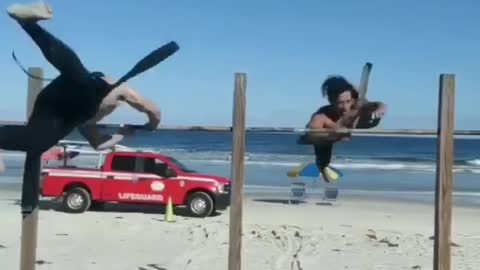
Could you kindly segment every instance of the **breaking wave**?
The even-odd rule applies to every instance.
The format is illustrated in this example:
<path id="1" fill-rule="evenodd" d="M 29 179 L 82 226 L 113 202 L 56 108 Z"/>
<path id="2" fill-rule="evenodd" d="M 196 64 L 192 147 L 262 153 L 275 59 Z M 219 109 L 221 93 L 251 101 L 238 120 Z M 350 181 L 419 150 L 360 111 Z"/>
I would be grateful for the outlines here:
<path id="1" fill-rule="evenodd" d="M 332 161 L 332 166 L 342 169 L 355 170 L 372 170 L 395 171 L 418 172 L 434 172 L 436 168 L 436 160 L 428 156 L 414 156 L 410 157 L 400 156 L 374 156 L 370 157 L 364 156 L 335 156 Z M 225 151 L 205 151 L 193 150 L 182 148 L 140 148 L 143 150 L 152 150 L 157 151 L 163 154 L 170 155 L 187 165 L 192 163 L 215 164 L 228 166 L 231 162 L 231 152 Z M 314 161 L 314 155 L 283 154 L 261 153 L 245 153 L 245 165 L 250 166 L 273 166 L 292 167 L 297 166 L 303 163 Z M 480 159 L 474 158 L 470 159 L 459 159 L 455 160 L 454 171 L 458 173 L 467 173 L 480 174 Z M 9 164 L 10 167 L 15 167 L 22 168 L 23 164 L 24 154 L 19 152 L 3 152 L 1 154 Z M 98 155 L 89 150 L 80 149 L 81 154 L 74 161 L 83 164 L 95 165 L 98 161 Z"/>

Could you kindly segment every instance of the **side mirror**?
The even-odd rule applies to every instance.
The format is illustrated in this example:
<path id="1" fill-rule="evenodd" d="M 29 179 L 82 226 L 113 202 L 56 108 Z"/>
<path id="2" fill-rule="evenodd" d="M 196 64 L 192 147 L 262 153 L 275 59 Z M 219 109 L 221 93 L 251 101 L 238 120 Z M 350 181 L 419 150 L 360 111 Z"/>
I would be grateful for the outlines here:
<path id="1" fill-rule="evenodd" d="M 169 178 L 172 177 L 176 177 L 178 175 L 176 171 L 171 168 L 167 168 L 165 172 L 165 176 Z"/>

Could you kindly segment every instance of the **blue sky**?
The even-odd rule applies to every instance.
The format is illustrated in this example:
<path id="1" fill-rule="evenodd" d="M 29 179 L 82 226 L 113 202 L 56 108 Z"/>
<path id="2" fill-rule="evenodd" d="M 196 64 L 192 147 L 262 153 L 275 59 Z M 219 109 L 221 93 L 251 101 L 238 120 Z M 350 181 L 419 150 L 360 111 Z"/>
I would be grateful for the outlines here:
<path id="1" fill-rule="evenodd" d="M 233 80 L 234 72 L 246 72 L 248 77 L 247 90 L 247 126 L 263 126 L 302 127 L 315 109 L 327 103 L 320 93 L 320 84 L 329 74 L 342 74 L 358 85 L 362 67 L 367 60 L 373 63 L 368 96 L 372 100 L 381 100 L 389 104 L 389 111 L 382 125 L 383 128 L 435 128 L 437 124 L 438 86 L 440 73 L 456 73 L 456 129 L 480 129 L 479 112 L 480 88 L 476 79 L 480 74 L 480 20 L 478 16 L 480 1 L 357 1 L 288 1 L 284 0 L 242 1 L 71 1 L 49 0 L 54 10 L 54 20 L 41 24 L 75 49 L 88 69 L 103 71 L 114 77 L 119 77 L 150 51 L 172 40 L 180 45 L 180 50 L 165 62 L 128 82 L 144 96 L 152 99 L 161 107 L 163 125 L 232 125 Z M 42 66 L 49 78 L 58 74 L 48 63 L 34 44 L 4 12 L 0 19 L 0 67 L 4 97 L 0 102 L 1 120 L 25 120 L 27 78 L 10 57 L 13 49 L 24 66 Z M 114 123 L 145 123 L 146 117 L 125 106 L 103 121 Z M 10 3 L 2 1 L 4 10 Z"/>

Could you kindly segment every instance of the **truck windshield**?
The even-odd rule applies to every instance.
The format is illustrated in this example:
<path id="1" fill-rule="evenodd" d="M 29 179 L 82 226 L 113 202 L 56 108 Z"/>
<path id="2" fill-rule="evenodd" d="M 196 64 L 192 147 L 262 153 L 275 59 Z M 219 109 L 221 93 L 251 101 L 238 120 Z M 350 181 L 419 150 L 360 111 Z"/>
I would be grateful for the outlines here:
<path id="1" fill-rule="evenodd" d="M 193 173 L 197 171 L 190 169 L 184 165 L 184 164 L 172 157 L 168 157 L 171 162 L 173 163 L 181 170 L 188 173 Z"/>

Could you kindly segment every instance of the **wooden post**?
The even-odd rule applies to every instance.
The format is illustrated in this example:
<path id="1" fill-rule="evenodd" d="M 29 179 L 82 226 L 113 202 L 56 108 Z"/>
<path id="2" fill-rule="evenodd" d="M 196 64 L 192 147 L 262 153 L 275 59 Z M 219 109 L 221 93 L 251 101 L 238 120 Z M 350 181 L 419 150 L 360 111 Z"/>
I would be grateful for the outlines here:
<path id="1" fill-rule="evenodd" d="M 245 132 L 246 98 L 245 92 L 246 90 L 246 74 L 242 73 L 235 73 L 235 80 L 234 101 L 233 116 L 233 145 L 231 169 L 232 186 L 231 191 L 230 217 L 229 234 L 229 247 L 228 270 L 241 270 L 241 264 L 242 245 L 243 196 L 244 174 Z"/>
<path id="2" fill-rule="evenodd" d="M 26 114 L 27 122 L 33 108 L 34 104 L 37 96 L 43 88 L 43 81 L 29 77 L 28 83 L 27 104 L 27 112 Z M 41 68 L 37 67 L 30 67 L 28 70 L 29 73 L 35 76 L 40 76 L 38 77 L 43 78 L 43 72 Z"/>
<path id="3" fill-rule="evenodd" d="M 455 91 L 455 76 L 451 74 L 442 74 L 440 77 L 440 85 L 438 119 L 437 159 L 436 182 L 435 205 L 435 229 L 434 252 L 434 270 L 451 270 L 451 233 L 453 178 L 454 144 L 453 134 L 454 128 L 454 113 Z"/>
<path id="4" fill-rule="evenodd" d="M 21 245 L 20 270 L 35 270 L 37 238 L 38 214 L 39 187 L 41 160 L 41 156 L 27 153 L 26 154 L 24 169 L 21 204 L 22 214 L 22 222 Z M 29 77 L 28 84 L 27 107 L 27 122 L 33 107 L 33 105 L 36 97 L 43 87 L 43 81 Z M 29 68 L 29 73 L 37 77 L 43 78 L 43 71 L 39 68 Z"/>

